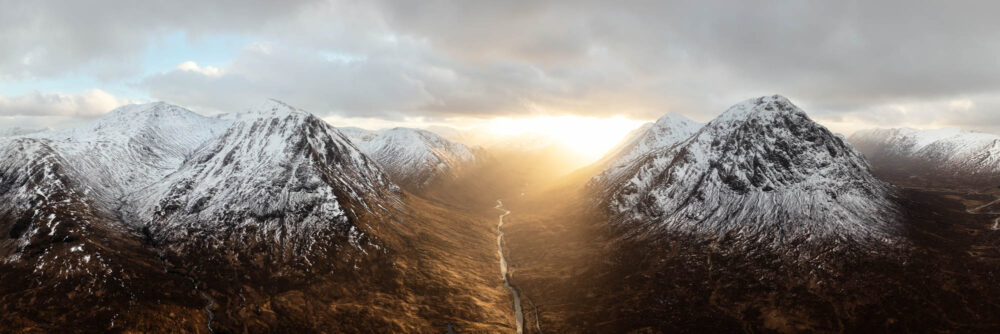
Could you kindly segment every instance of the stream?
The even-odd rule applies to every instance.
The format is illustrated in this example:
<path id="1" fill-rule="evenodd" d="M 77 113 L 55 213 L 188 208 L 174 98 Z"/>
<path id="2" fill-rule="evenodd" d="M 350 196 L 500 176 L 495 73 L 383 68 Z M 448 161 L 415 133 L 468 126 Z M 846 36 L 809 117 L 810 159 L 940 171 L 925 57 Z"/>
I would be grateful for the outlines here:
<path id="1" fill-rule="evenodd" d="M 513 297 L 516 325 L 516 332 L 519 334 L 523 334 L 523 325 L 524 319 L 522 309 L 520 296 L 516 288 L 509 282 L 508 265 L 503 248 L 503 238 L 504 234 L 502 228 L 504 224 L 503 218 L 511 213 L 511 212 L 503 208 L 503 201 L 497 200 L 498 205 L 494 208 L 504 212 L 504 213 L 499 216 L 499 221 L 497 227 L 498 234 L 497 239 L 497 246 L 500 259 L 500 267 L 505 287 L 509 289 Z"/>

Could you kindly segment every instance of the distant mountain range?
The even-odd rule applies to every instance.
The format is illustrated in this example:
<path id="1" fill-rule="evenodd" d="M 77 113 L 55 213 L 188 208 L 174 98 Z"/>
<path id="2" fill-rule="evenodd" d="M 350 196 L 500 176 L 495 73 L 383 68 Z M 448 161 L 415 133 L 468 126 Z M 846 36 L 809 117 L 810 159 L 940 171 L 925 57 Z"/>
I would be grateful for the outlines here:
<path id="1" fill-rule="evenodd" d="M 421 189 L 433 183 L 456 178 L 483 158 L 482 153 L 463 144 L 448 140 L 430 131 L 410 128 L 395 128 L 378 131 L 373 131 L 349 127 L 340 129 L 360 150 L 380 164 L 382 168 L 396 183 L 408 188 Z"/>
<path id="2" fill-rule="evenodd" d="M 848 138 L 850 142 L 868 157 L 877 171 L 889 177 L 903 181 L 912 177 L 935 182 L 952 182 L 968 186 L 981 186 L 985 183 L 1000 184 L 1000 136 L 956 129 L 915 130 L 917 129 L 879 129 L 859 131 Z"/>

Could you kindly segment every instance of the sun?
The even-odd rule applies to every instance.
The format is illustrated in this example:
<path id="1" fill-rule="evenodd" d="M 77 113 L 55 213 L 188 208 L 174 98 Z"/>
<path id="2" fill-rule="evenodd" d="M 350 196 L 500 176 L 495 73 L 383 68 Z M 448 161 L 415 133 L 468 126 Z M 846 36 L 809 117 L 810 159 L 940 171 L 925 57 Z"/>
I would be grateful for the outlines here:
<path id="1" fill-rule="evenodd" d="M 631 131 L 642 125 L 644 121 L 635 120 L 620 116 L 609 117 L 605 118 L 565 115 L 563 116 L 541 116 L 525 118 L 496 118 L 491 120 L 488 126 L 490 130 L 500 135 L 514 136 L 521 135 L 543 136 L 551 138 L 580 157 L 583 164 L 595 161 L 605 154 L 622 140 Z"/>

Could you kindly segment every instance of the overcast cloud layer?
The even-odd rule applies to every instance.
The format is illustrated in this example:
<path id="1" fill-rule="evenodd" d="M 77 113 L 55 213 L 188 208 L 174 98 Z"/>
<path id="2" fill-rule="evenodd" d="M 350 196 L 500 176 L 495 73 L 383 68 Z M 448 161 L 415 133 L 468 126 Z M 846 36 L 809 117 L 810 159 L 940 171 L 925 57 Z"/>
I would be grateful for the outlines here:
<path id="1" fill-rule="evenodd" d="M 207 112 L 230 111 L 265 97 L 274 97 L 322 115 L 400 120 L 417 117 L 436 119 L 570 113 L 593 116 L 625 115 L 637 119 L 651 119 L 671 110 L 704 122 L 730 105 L 753 96 L 778 93 L 790 97 L 816 119 L 842 132 L 865 127 L 961 127 L 1000 133 L 1000 21 L 995 18 L 1000 6 L 989 2 L 826 1 L 822 2 L 688 1 L 178 1 L 156 3 L 128 1 L 0 1 L 0 87 L 19 87 L 41 80 L 57 82 L 70 75 L 91 78 L 96 86 L 74 91 L 61 89 L 16 94 L 0 91 L 0 122 L 49 125 L 55 119 L 88 119 L 129 101 L 162 100 Z M 164 37 L 180 32 L 192 40 L 214 36 L 237 36 L 250 41 L 231 53 L 235 56 L 219 64 L 199 64 L 198 54 L 164 68 L 147 68 Z M 104 86 L 126 86 L 141 92 L 139 96 L 113 96 Z"/>

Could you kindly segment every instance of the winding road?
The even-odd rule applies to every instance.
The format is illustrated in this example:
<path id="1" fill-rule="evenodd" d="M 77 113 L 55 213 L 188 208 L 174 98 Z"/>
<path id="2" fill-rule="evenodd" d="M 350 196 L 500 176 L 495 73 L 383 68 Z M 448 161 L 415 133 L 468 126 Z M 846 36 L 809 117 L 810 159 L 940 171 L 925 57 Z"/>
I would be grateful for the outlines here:
<path id="1" fill-rule="evenodd" d="M 499 216 L 499 220 L 497 228 L 498 233 L 497 242 L 498 253 L 500 258 L 500 267 L 505 287 L 509 289 L 513 297 L 516 325 L 516 332 L 519 334 L 523 334 L 523 328 L 524 318 L 522 309 L 520 296 L 516 288 L 509 282 L 508 265 L 503 248 L 503 238 L 504 234 L 502 228 L 504 224 L 503 218 L 511 213 L 510 211 L 503 208 L 503 204 L 501 200 L 497 200 L 497 204 L 496 209 L 505 212 Z"/>

